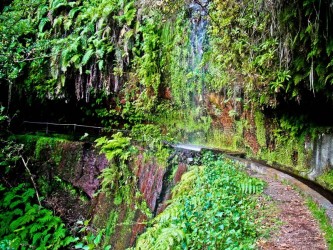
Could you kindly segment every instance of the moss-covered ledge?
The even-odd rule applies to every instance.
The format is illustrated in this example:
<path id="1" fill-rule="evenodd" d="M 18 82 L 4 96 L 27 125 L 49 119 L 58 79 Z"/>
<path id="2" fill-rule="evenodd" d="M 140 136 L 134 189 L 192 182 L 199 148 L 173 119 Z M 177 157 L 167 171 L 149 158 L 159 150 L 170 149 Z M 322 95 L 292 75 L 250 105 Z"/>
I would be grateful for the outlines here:
<path id="1" fill-rule="evenodd" d="M 68 140 L 66 136 L 61 136 L 57 135 L 53 136 L 37 135 L 16 135 L 15 137 L 17 141 L 25 145 L 25 154 L 30 157 L 33 161 L 37 162 L 40 168 L 37 172 L 42 173 L 43 171 L 47 172 L 51 172 L 52 177 L 56 176 L 64 181 L 70 183 L 75 187 L 80 189 L 84 192 L 91 198 L 98 188 L 100 183 L 98 177 L 103 169 L 109 164 L 104 155 L 100 155 L 98 151 L 94 149 L 92 143 L 82 142 L 75 142 Z"/>

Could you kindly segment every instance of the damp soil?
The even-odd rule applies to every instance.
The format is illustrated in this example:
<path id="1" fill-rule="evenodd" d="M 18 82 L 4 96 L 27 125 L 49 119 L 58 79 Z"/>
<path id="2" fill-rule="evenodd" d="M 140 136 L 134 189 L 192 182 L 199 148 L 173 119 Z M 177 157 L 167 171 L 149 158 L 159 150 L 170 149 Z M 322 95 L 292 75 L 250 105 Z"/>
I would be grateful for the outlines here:
<path id="1" fill-rule="evenodd" d="M 267 182 L 267 186 L 264 192 L 269 198 L 267 202 L 273 204 L 277 209 L 270 216 L 275 220 L 274 224 L 271 219 L 263 222 L 265 227 L 271 227 L 275 224 L 278 224 L 277 228 L 272 230 L 268 239 L 261 239 L 258 243 L 258 248 L 262 250 L 283 250 L 287 249 L 300 250 L 323 250 L 328 248 L 322 233 L 319 228 L 319 225 L 310 212 L 306 204 L 303 196 L 290 185 L 281 182 L 271 177 L 256 173 L 250 171 L 250 175 L 262 179 Z"/>

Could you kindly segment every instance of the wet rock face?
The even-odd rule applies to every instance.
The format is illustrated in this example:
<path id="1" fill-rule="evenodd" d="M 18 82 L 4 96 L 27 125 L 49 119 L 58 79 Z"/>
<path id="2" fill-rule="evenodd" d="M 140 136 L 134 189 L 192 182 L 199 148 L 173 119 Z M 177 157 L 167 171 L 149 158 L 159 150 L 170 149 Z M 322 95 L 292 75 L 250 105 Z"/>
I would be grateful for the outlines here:
<path id="1" fill-rule="evenodd" d="M 180 151 L 173 154 L 166 167 L 158 164 L 156 159 L 152 156 L 148 158 L 143 156 L 144 149 L 140 149 L 141 152 L 129 163 L 133 173 L 136 177 L 137 182 L 137 186 L 143 196 L 136 198 L 136 188 L 131 190 L 131 194 L 130 203 L 115 204 L 113 195 L 109 196 L 102 192 L 95 197 L 94 195 L 100 186 L 100 179 L 98 178 L 103 170 L 109 166 L 109 162 L 104 155 L 100 155 L 97 149 L 91 144 L 79 142 L 61 142 L 54 148 L 46 147 L 43 151 L 43 158 L 39 159 L 42 167 L 39 168 L 43 177 L 48 173 L 50 183 L 53 188 L 52 193 L 46 198 L 45 202 L 48 207 L 53 210 L 65 220 L 67 224 L 72 226 L 79 220 L 83 221 L 92 217 L 91 221 L 93 227 L 100 229 L 106 229 L 105 243 L 113 245 L 113 249 L 124 249 L 133 245 L 136 239 L 137 235 L 144 231 L 148 218 L 144 211 L 140 208 L 136 207 L 136 199 L 145 200 L 150 211 L 155 215 L 164 210 L 167 205 L 165 201 L 171 198 L 171 189 L 176 183 L 180 181 L 181 177 L 187 170 L 187 162 L 194 157 L 193 153 Z M 74 188 L 76 193 L 71 193 Z M 70 190 L 66 190 L 69 185 Z M 61 186 L 65 184 L 65 188 Z"/>
<path id="2" fill-rule="evenodd" d="M 311 180 L 313 180 L 318 176 L 324 172 L 324 171 L 329 169 L 333 169 L 333 135 L 329 134 L 321 134 L 313 144 L 313 142 L 309 142 L 305 144 L 305 148 L 310 151 L 312 151 L 312 156 L 311 163 L 312 169 L 308 176 Z"/>
<path id="3" fill-rule="evenodd" d="M 179 151 L 174 153 L 170 158 L 171 159 L 177 156 L 179 163 L 174 166 L 171 164 L 165 167 L 160 166 L 155 163 L 154 159 L 148 162 L 144 162 L 143 156 L 139 155 L 137 160 L 135 164 L 136 170 L 136 174 L 138 181 L 138 187 L 151 211 L 156 215 L 163 211 L 166 207 L 166 201 L 171 199 L 171 191 L 172 187 L 176 185 L 180 181 L 182 176 L 187 170 L 187 166 L 186 161 L 190 158 L 188 157 L 193 157 L 193 153 L 189 153 L 187 154 L 182 151 Z"/>
<path id="4" fill-rule="evenodd" d="M 136 164 L 136 175 L 138 179 L 138 186 L 147 203 L 147 204 L 151 211 L 154 211 L 158 199 L 162 191 L 163 181 L 163 177 L 165 173 L 165 169 L 159 166 L 153 162 L 144 163 L 143 155 L 139 155 Z"/>
<path id="5" fill-rule="evenodd" d="M 60 164 L 56 168 L 56 173 L 64 180 L 72 184 L 83 191 L 92 199 L 94 193 L 98 188 L 100 184 L 98 177 L 103 169 L 107 167 L 109 163 L 104 155 L 100 155 L 91 145 L 79 143 L 67 143 L 62 146 L 62 156 Z"/>

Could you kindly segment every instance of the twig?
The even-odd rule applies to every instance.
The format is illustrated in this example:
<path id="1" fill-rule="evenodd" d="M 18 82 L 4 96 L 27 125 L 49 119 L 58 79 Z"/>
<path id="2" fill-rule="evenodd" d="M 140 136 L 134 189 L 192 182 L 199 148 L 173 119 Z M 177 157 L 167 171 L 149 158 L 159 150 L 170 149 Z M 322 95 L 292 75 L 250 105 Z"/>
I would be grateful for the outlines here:
<path id="1" fill-rule="evenodd" d="M 24 156 L 20 156 L 23 163 L 29 175 L 35 190 L 38 202 L 40 207 L 42 206 L 41 204 L 40 197 L 38 193 L 37 187 L 30 170 L 28 167 L 29 157 L 26 162 L 23 157 Z"/>
<path id="2" fill-rule="evenodd" d="M 2 179 L 8 186 L 12 188 L 12 185 L 7 181 L 5 177 L 1 176 L 3 177 L 1 177 Z"/>
<path id="3" fill-rule="evenodd" d="M 15 63 L 18 63 L 27 61 L 31 61 L 39 59 L 48 58 L 52 56 L 53 55 L 43 55 L 45 56 L 41 56 L 32 58 L 27 57 L 21 60 L 14 60 Z"/>

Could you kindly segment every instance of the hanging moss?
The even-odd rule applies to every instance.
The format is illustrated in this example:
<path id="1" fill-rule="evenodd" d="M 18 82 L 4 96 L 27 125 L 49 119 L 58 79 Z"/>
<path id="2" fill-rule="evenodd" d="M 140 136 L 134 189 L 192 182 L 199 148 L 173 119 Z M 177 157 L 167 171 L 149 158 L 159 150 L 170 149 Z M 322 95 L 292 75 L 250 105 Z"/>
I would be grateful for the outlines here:
<path id="1" fill-rule="evenodd" d="M 260 146 L 260 147 L 265 148 L 267 144 L 266 143 L 266 133 L 265 122 L 263 114 L 259 111 L 260 112 L 256 111 L 254 115 L 254 119 L 256 128 L 256 137 L 258 142 Z"/>

